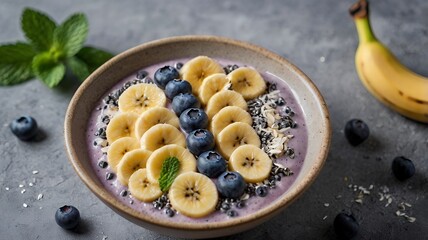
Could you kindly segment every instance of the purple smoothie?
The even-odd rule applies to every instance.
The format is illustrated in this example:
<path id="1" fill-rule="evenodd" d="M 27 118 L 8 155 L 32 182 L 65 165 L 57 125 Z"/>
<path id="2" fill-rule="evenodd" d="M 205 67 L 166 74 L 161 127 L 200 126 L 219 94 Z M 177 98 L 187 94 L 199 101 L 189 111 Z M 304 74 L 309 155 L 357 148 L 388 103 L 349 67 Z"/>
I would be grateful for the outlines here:
<path id="1" fill-rule="evenodd" d="M 285 99 L 286 105 L 290 107 L 294 113 L 293 120 L 297 123 L 297 127 L 289 129 L 286 133 L 295 136 L 289 141 L 288 146 L 294 149 L 295 156 L 293 160 L 285 156 L 277 159 L 276 162 L 281 164 L 290 169 L 294 174 L 290 176 L 282 177 L 282 180 L 276 182 L 276 187 L 269 190 L 269 194 L 265 197 L 254 196 L 245 201 L 245 206 L 241 209 L 233 208 L 238 214 L 235 218 L 241 217 L 259 210 L 274 202 L 283 194 L 287 192 L 290 187 L 296 180 L 300 172 L 306 155 L 307 143 L 307 130 L 302 110 L 294 96 L 292 91 L 286 83 L 274 75 L 267 72 L 260 72 L 263 78 L 268 82 L 276 84 L 277 88 L 280 92 L 279 96 Z M 144 203 L 130 196 L 121 196 L 121 192 L 127 189 L 127 187 L 122 186 L 119 181 L 115 178 L 111 180 L 106 180 L 106 174 L 111 171 L 109 167 L 105 168 L 98 167 L 98 162 L 102 160 L 107 161 L 107 155 L 103 153 L 100 146 L 94 146 L 94 141 L 98 138 L 94 135 L 100 126 L 101 122 L 100 116 L 104 110 L 102 108 L 104 104 L 102 99 L 112 92 L 122 87 L 124 83 L 131 81 L 135 79 L 136 73 L 120 81 L 107 93 L 103 97 L 92 112 L 91 117 L 88 123 L 87 134 L 87 144 L 92 167 L 100 181 L 109 192 L 124 204 L 145 214 L 149 214 L 156 218 L 162 218 L 166 220 L 185 222 L 217 222 L 226 220 L 231 218 L 221 211 L 217 211 L 205 217 L 197 219 L 184 216 L 178 213 L 172 218 L 167 216 L 163 210 L 158 210 L 154 208 L 152 203 Z M 178 62 L 185 63 L 190 59 L 175 59 L 175 60 L 164 62 L 144 68 L 150 78 L 152 78 L 155 71 L 161 67 L 168 65 L 174 66 Z M 245 64 L 230 61 L 223 59 L 215 59 L 223 66 L 231 65 L 246 66 Z"/>

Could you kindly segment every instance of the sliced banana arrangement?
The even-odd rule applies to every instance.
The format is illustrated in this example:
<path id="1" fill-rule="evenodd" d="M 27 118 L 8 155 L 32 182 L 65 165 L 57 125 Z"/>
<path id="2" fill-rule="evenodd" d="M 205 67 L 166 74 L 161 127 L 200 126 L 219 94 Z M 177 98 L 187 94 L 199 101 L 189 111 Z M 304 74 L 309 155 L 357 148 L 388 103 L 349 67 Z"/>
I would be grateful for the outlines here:
<path id="1" fill-rule="evenodd" d="M 205 78 L 213 74 L 220 73 L 224 73 L 222 66 L 214 60 L 208 57 L 204 56 L 199 56 L 192 59 L 183 65 L 180 71 L 181 78 L 189 82 L 192 87 L 192 91 L 194 95 L 198 96 L 200 87 Z"/>
<path id="2" fill-rule="evenodd" d="M 131 151 L 140 147 L 140 145 L 137 139 L 132 137 L 124 137 L 117 140 L 110 145 L 108 149 L 107 155 L 108 163 L 112 170 L 116 172 L 117 170 L 117 166 L 122 159 L 125 154 Z"/>
<path id="3" fill-rule="evenodd" d="M 155 85 L 151 84 L 141 83 L 142 84 L 137 84 L 130 87 L 125 90 L 121 95 L 118 100 L 119 110 L 122 112 L 132 112 L 140 114 L 149 109 L 153 107 L 161 106 L 162 107 L 166 105 L 166 97 L 163 91 Z"/>
<path id="4" fill-rule="evenodd" d="M 156 124 L 160 124 L 164 123 L 169 124 L 179 129 L 179 120 L 176 115 L 172 111 L 167 108 L 163 107 L 154 107 L 149 109 L 143 113 L 139 116 L 135 123 L 135 135 L 137 139 L 140 139 L 146 131 Z"/>
<path id="5" fill-rule="evenodd" d="M 232 65 L 222 66 L 215 60 L 205 56 L 198 56 L 185 63 L 182 67 L 164 66 L 158 69 L 153 75 L 155 84 L 135 82 L 123 88 L 121 94 L 114 93 L 114 106 L 107 117 L 115 116 L 102 123 L 101 127 L 105 128 L 103 152 L 107 151 L 107 161 L 102 168 L 110 167 L 111 171 L 115 173 L 120 184 L 127 187 L 132 197 L 143 202 L 157 202 L 167 197 L 169 210 L 193 218 L 205 217 L 212 213 L 228 199 L 241 199 L 249 187 L 264 184 L 274 170 L 273 161 L 261 147 L 260 131 L 253 128 L 253 117 L 255 122 L 259 121 L 254 115 L 254 101 L 260 101 L 259 96 L 271 91 L 262 76 L 254 68 Z M 186 113 L 176 115 L 172 109 L 178 104 Z M 177 104 L 176 97 L 183 97 L 183 101 Z M 230 217 L 237 213 L 226 212 L 227 208 L 224 212 Z M 204 149 L 197 152 L 193 149 Z M 252 111 L 248 112 L 248 105 Z"/>
<path id="6" fill-rule="evenodd" d="M 141 138 L 140 142 L 142 148 L 150 151 L 154 151 L 166 145 L 175 144 L 182 147 L 186 147 L 186 140 L 183 133 L 175 127 L 169 124 L 157 124 L 145 132 Z"/>
<path id="7" fill-rule="evenodd" d="M 231 85 L 231 89 L 240 93 L 244 98 L 246 100 L 254 99 L 262 94 L 266 91 L 266 82 L 259 73 L 255 70 L 251 68 L 245 67 L 240 67 L 227 75 L 227 77 L 230 81 Z"/>
<path id="8" fill-rule="evenodd" d="M 127 112 L 129 113 L 121 113 L 117 114 L 112 118 L 107 126 L 106 131 L 106 133 L 107 141 L 111 144 L 115 141 L 120 138 L 127 137 L 135 137 L 135 133 L 134 129 L 135 123 L 138 117 L 138 114 L 131 112 Z"/>
<path id="9" fill-rule="evenodd" d="M 148 178 L 153 182 L 157 182 L 160 176 L 161 170 L 162 170 L 162 166 L 165 160 L 171 157 L 177 158 L 180 163 L 180 166 L 178 174 L 179 175 L 182 173 L 192 171 L 196 171 L 196 161 L 195 157 L 191 154 L 189 150 L 181 146 L 172 144 L 173 145 L 167 145 L 158 149 L 152 153 L 148 160 L 146 164 Z"/>
<path id="10" fill-rule="evenodd" d="M 231 155 L 239 146 L 248 144 L 253 145 L 259 148 L 261 144 L 260 139 L 255 130 L 249 125 L 245 123 L 241 122 L 236 122 L 229 125 L 222 130 L 218 135 L 216 139 L 216 145 L 220 153 L 227 159 L 229 159 Z"/>
<path id="11" fill-rule="evenodd" d="M 129 179 L 132 174 L 139 169 L 142 169 L 146 167 L 146 163 L 148 159 L 152 152 L 142 149 L 136 149 L 126 153 L 119 162 L 117 166 L 117 177 L 120 182 L 127 187 Z"/>
<path id="12" fill-rule="evenodd" d="M 235 91 L 225 90 L 223 90 L 213 95 L 208 102 L 206 108 L 206 112 L 208 116 L 209 119 L 213 119 L 211 118 L 222 109 L 225 107 L 230 106 L 236 106 L 241 108 L 246 111 L 247 109 L 247 104 L 245 100 L 242 95 Z"/>
<path id="13" fill-rule="evenodd" d="M 222 109 L 216 114 L 214 116 L 209 127 L 214 136 L 217 136 L 224 128 L 233 123 L 238 122 L 242 122 L 248 124 L 250 127 L 252 124 L 252 119 L 250 114 L 246 111 L 239 107 L 235 106 L 228 106 Z"/>
<path id="14" fill-rule="evenodd" d="M 178 176 L 172 184 L 168 194 L 172 207 L 182 214 L 189 217 L 198 218 L 206 216 L 214 211 L 218 201 L 218 195 L 216 186 L 212 180 L 206 176 L 202 174 L 194 172 L 187 172 Z"/>
<path id="15" fill-rule="evenodd" d="M 242 145 L 235 149 L 232 154 L 229 161 L 229 165 L 230 169 L 237 172 L 241 174 L 245 181 L 251 183 L 256 183 L 261 182 L 268 178 L 272 167 L 272 161 L 268 155 L 264 151 L 258 147 L 253 145 Z"/>

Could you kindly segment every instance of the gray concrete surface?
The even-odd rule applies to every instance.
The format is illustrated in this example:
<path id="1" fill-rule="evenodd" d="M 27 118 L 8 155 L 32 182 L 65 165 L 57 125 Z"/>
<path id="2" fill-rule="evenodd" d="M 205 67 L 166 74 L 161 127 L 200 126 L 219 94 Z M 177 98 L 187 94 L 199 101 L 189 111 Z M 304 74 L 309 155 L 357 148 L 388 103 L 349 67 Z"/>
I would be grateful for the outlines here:
<path id="1" fill-rule="evenodd" d="M 197 0 L 168 1 L 164 0 L 152 1 L 124 0 L 120 1 L 46 0 L 35 1 L 13 0 L 2 0 L 0 4 L 0 43 L 24 39 L 19 27 L 20 13 L 25 6 L 32 6 L 48 13 L 59 22 L 71 13 L 82 11 L 89 17 L 90 29 L 87 43 L 108 49 L 117 53 L 144 42 L 170 36 L 190 34 L 209 34 L 225 36 L 258 44 L 288 58 L 312 78 L 323 94 L 330 108 L 333 131 L 331 150 L 326 164 L 317 180 L 304 195 L 281 214 L 257 228 L 223 239 L 335 239 L 332 223 L 336 214 L 344 209 L 353 211 L 360 221 L 360 232 L 357 239 L 425 239 L 428 234 L 428 130 L 427 126 L 410 121 L 383 107 L 361 86 L 354 68 L 354 51 L 357 45 L 356 31 L 347 10 L 352 1 L 267 0 L 263 1 L 219 1 Z M 76 85 L 72 83 L 63 84 L 57 89 L 52 90 L 35 80 L 17 86 L 0 88 L 0 212 L 0 239 L 119 239 L 170 239 L 136 226 L 115 214 L 95 197 L 79 179 L 68 162 L 63 145 L 63 122 L 65 111 Z M 428 56 L 428 2 L 423 0 L 405 1 L 374 1 L 371 6 L 373 26 L 378 36 L 408 66 L 417 72 L 428 76 L 427 62 Z M 34 143 L 19 142 L 11 133 L 7 125 L 13 118 L 27 113 L 35 117 L 46 134 L 46 140 Z M 369 140 L 360 146 L 352 147 L 346 142 L 342 129 L 349 118 L 362 118 L 369 124 L 372 133 Z M 64 204 L 72 204 L 80 209 L 83 222 L 78 232 L 63 231 L 54 221 L 54 212 Z M 391 160 L 399 154 L 413 159 L 418 173 L 405 183 L 396 181 L 390 171 Z M 347 188 L 349 184 L 367 187 L 373 183 L 374 188 L 362 204 L 352 203 L 358 194 Z M 413 205 L 405 211 L 417 219 L 413 224 L 403 218 L 394 216 L 399 202 L 407 202 Z M 385 207 L 385 201 L 379 201 L 377 193 L 381 186 L 387 186 L 393 200 L 391 206 Z M 42 200 L 35 200 L 40 192 L 43 196 Z M 34 186 L 28 185 L 36 179 Z M 22 206 L 27 202 L 28 208 Z M 34 170 L 40 171 L 33 175 Z"/>

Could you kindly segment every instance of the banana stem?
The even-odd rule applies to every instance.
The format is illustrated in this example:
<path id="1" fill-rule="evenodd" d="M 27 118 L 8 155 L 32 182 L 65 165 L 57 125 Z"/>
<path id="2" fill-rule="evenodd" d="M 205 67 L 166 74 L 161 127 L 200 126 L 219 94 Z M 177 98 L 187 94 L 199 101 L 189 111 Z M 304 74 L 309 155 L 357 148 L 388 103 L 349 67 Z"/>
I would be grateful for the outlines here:
<path id="1" fill-rule="evenodd" d="M 349 11 L 355 22 L 358 33 L 360 44 L 368 42 L 377 41 L 377 40 L 373 32 L 370 24 L 369 15 L 369 5 L 367 1 L 365 0 L 359 0 L 359 1 L 350 7 Z"/>

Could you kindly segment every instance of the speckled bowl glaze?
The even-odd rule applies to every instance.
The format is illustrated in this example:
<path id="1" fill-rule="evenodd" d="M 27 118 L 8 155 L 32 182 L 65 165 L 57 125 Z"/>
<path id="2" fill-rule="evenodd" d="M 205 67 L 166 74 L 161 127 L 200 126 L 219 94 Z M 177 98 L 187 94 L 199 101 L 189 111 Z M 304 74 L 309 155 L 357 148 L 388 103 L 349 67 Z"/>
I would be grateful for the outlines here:
<path id="1" fill-rule="evenodd" d="M 106 63 L 89 76 L 76 92 L 69 105 L 65 119 L 65 143 L 68 156 L 72 165 L 79 176 L 92 192 L 108 206 L 123 217 L 145 228 L 164 234 L 176 237 L 197 238 L 210 238 L 228 235 L 251 229 L 278 214 L 294 201 L 308 188 L 318 175 L 325 161 L 329 148 L 331 136 L 331 132 L 328 111 L 322 96 L 310 79 L 301 71 L 287 60 L 276 54 L 260 47 L 243 42 L 215 36 L 180 36 L 149 42 L 128 50 L 118 55 Z M 168 60 L 203 55 L 215 58 L 221 58 L 244 63 L 255 67 L 260 71 L 268 71 L 285 80 L 295 94 L 298 101 L 301 105 L 304 113 L 308 130 L 308 145 L 307 154 L 301 171 L 296 180 L 287 192 L 268 206 L 249 215 L 216 223 L 204 223 L 190 224 L 156 219 L 130 208 L 119 201 L 102 186 L 91 166 L 86 143 L 86 131 L 91 112 L 102 95 L 111 89 L 117 82 L 144 67 Z"/>

